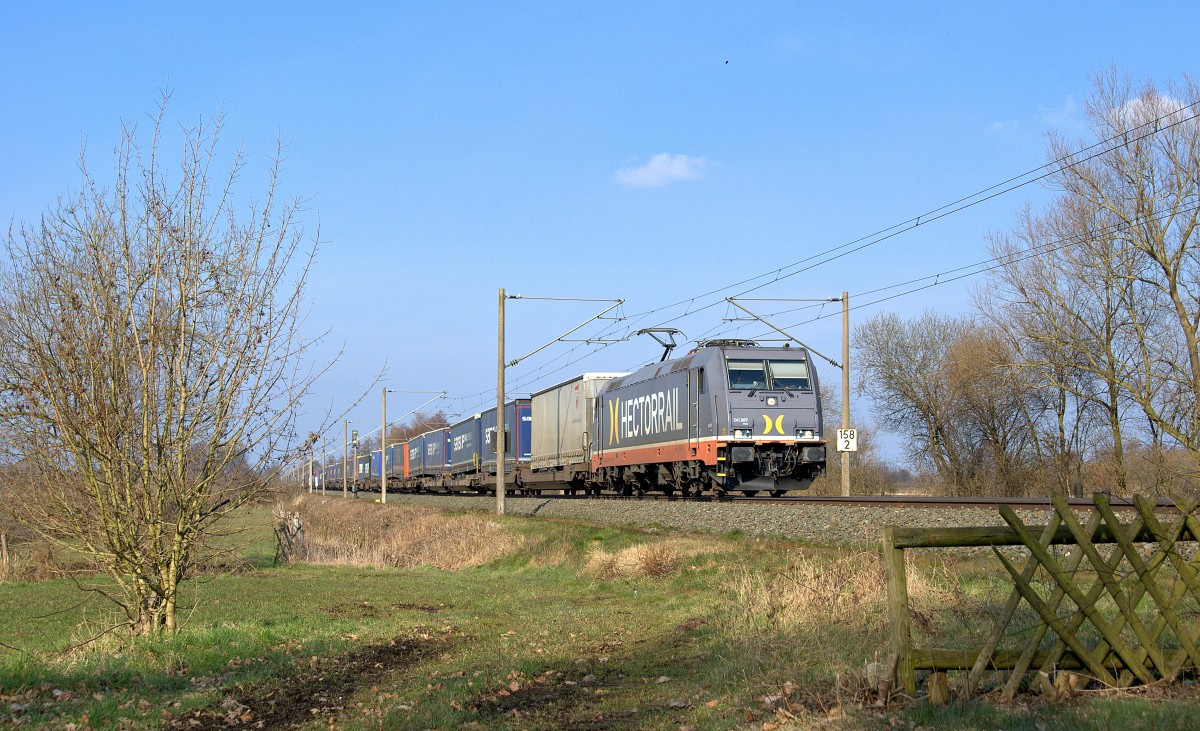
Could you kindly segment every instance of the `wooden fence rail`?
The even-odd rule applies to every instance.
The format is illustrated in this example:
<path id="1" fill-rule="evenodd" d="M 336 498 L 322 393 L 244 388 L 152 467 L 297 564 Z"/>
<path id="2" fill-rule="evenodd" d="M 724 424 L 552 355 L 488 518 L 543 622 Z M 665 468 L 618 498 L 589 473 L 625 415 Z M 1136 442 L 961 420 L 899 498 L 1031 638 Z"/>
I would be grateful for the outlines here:
<path id="1" fill-rule="evenodd" d="M 1031 670 L 1044 686 L 1057 671 L 1073 671 L 1086 680 L 1121 688 L 1176 678 L 1182 670 L 1200 668 L 1200 587 L 1200 552 L 1195 551 L 1200 529 L 1195 513 L 1198 504 L 1178 505 L 1179 519 L 1164 523 L 1155 513 L 1155 505 L 1142 498 L 1136 499 L 1136 517 L 1127 524 L 1117 520 L 1105 494 L 1093 497 L 1095 509 L 1084 525 L 1062 497 L 1053 500 L 1055 512 L 1046 526 L 1026 526 L 1008 505 L 998 508 L 1008 527 L 918 528 L 884 528 L 884 561 L 887 574 L 891 651 L 897 659 L 895 685 L 915 697 L 917 670 L 928 669 L 936 676 L 949 669 L 970 671 L 960 691 L 968 697 L 976 691 L 986 671 L 1008 671 L 1002 697 L 1012 699 Z M 970 649 L 915 648 L 912 641 L 905 561 L 906 548 L 991 547 L 1013 582 L 1013 590 L 998 614 L 984 645 Z M 1028 632 L 1017 638 L 1008 628 L 1022 606 L 1036 618 Z M 1029 555 L 1019 568 L 1000 547 L 1025 546 Z M 1048 549 L 1057 545 L 1072 547 L 1062 556 Z M 1113 545 L 1103 552 L 1097 545 Z"/>

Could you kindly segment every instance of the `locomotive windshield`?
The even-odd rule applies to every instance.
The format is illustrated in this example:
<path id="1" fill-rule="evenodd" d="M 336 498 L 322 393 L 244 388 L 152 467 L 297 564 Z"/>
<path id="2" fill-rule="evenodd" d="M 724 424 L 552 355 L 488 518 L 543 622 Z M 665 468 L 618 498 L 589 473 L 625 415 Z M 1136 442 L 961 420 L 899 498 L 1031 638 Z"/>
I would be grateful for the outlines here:
<path id="1" fill-rule="evenodd" d="M 758 390 L 767 388 L 767 381 L 764 360 L 736 360 L 730 359 L 726 361 L 729 378 L 729 386 L 731 390 Z"/>
<path id="2" fill-rule="evenodd" d="M 734 390 L 811 390 L 811 385 L 807 361 L 799 360 L 773 360 L 727 359 L 726 363 L 729 377 L 729 389 Z"/>
<path id="3" fill-rule="evenodd" d="M 808 365 L 806 361 L 789 361 L 769 360 L 771 380 L 775 389 L 786 389 L 809 390 L 810 385 Z"/>

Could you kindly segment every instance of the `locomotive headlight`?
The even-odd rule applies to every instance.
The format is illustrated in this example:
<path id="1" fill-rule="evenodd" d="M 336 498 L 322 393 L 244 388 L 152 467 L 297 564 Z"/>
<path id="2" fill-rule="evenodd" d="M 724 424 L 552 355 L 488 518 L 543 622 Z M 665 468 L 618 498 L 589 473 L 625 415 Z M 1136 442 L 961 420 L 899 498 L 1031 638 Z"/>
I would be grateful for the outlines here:
<path id="1" fill-rule="evenodd" d="M 814 431 L 811 429 L 797 429 L 795 433 L 797 439 L 806 440 L 810 440 L 814 438 Z"/>
<path id="2" fill-rule="evenodd" d="M 738 439 L 751 439 L 753 435 L 753 431 L 750 429 L 734 429 L 734 437 Z"/>

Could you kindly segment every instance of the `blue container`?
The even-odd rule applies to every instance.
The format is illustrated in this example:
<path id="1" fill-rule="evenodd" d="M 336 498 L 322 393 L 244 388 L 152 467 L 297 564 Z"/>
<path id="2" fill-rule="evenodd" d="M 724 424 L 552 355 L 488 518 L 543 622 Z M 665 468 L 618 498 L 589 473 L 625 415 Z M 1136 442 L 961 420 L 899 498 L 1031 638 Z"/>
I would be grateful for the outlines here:
<path id="1" fill-rule="evenodd" d="M 529 462 L 531 451 L 531 438 L 532 430 L 531 403 L 529 399 L 519 399 L 505 404 L 504 428 L 505 432 L 505 472 L 511 472 L 518 461 Z M 496 427 L 496 411 L 494 408 L 480 415 L 481 434 L 484 445 L 481 456 L 481 469 L 494 474 L 496 470 L 496 460 L 494 443 Z"/>
<path id="2" fill-rule="evenodd" d="M 424 465 L 425 463 L 425 452 L 424 447 L 425 435 L 423 434 L 412 438 L 408 441 L 407 446 L 409 465 L 409 477 L 420 477 L 425 475 Z"/>
<path id="3" fill-rule="evenodd" d="M 449 467 L 452 474 L 466 474 L 478 471 L 481 456 L 480 449 L 482 444 L 480 428 L 480 415 L 476 414 L 450 426 L 450 436 Z"/>
<path id="4" fill-rule="evenodd" d="M 427 432 L 421 436 L 422 442 L 422 456 L 423 462 L 421 474 L 427 476 L 437 476 L 443 474 L 446 470 L 446 464 L 449 451 L 448 447 L 450 440 L 450 429 L 445 428 Z M 411 458 L 411 442 L 410 444 L 410 460 Z"/>
<path id="5" fill-rule="evenodd" d="M 406 447 L 406 443 L 395 443 L 388 446 L 386 451 L 387 457 L 387 473 L 389 480 L 398 479 L 405 477 L 404 470 L 404 460 Z"/>

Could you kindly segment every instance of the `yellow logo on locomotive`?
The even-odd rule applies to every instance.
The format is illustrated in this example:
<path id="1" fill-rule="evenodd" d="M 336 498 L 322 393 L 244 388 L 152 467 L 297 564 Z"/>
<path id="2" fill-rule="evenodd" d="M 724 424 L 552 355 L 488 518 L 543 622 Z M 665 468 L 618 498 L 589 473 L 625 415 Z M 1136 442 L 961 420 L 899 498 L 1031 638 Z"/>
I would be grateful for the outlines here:
<path id="1" fill-rule="evenodd" d="M 781 414 L 775 419 L 773 424 L 771 417 L 767 414 L 763 414 L 764 422 L 764 435 L 771 435 L 773 426 L 779 435 L 784 435 L 783 420 L 785 415 Z"/>

